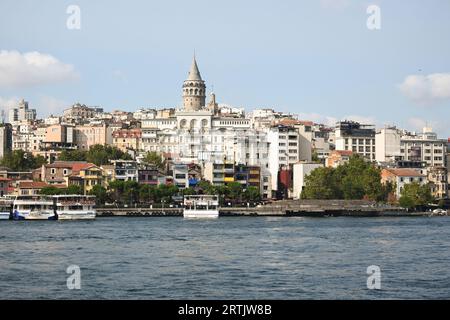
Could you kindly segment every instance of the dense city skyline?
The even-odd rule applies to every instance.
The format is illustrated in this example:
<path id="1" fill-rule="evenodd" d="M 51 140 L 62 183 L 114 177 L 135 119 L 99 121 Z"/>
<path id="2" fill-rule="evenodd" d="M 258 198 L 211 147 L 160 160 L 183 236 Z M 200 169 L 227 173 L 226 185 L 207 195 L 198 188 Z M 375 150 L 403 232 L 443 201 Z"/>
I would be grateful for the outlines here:
<path id="1" fill-rule="evenodd" d="M 368 3 L 351 1 L 329 1 L 294 3 L 257 2 L 217 4 L 213 8 L 205 1 L 145 4 L 137 1 L 135 6 L 102 2 L 89 3 L 81 0 L 77 4 L 81 11 L 81 30 L 69 30 L 66 25 L 68 1 L 59 4 L 5 1 L 0 4 L 2 51 L 0 58 L 3 74 L 0 78 L 0 105 L 6 109 L 23 96 L 41 117 L 59 112 L 77 101 L 109 110 L 118 109 L 133 111 L 141 107 L 175 107 L 183 104 L 179 89 L 188 69 L 194 49 L 209 93 L 214 88 L 219 102 L 249 110 L 265 107 L 298 114 L 300 118 L 328 124 L 347 118 L 378 125 L 391 124 L 418 131 L 427 123 L 442 137 L 450 136 L 444 120 L 449 116 L 449 65 L 450 45 L 443 40 L 450 27 L 445 17 L 449 4 L 437 1 L 431 7 L 414 0 L 406 5 L 376 1 L 381 10 L 381 30 L 369 30 L 366 25 Z M 30 60 L 47 68 L 30 68 Z M 122 23 L 112 17 L 123 17 Z"/>

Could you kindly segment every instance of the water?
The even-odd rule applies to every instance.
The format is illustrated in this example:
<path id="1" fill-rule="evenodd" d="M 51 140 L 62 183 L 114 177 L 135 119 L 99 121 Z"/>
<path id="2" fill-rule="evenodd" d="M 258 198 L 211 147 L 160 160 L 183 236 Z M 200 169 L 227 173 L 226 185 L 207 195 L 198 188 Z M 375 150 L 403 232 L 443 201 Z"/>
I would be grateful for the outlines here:
<path id="1" fill-rule="evenodd" d="M 95 221 L 53 222 L 21 222 L 1 221 L 0 226 L 0 299 L 94 299 L 345 299 L 388 299 L 397 298 L 414 299 L 450 299 L 450 218 L 305 218 L 239 217 L 221 218 L 215 221 L 189 221 L 174 217 L 148 218 L 100 218 Z M 378 265 L 381 269 L 381 290 L 368 290 L 366 269 L 369 265 Z M 81 290 L 68 290 L 66 267 L 77 264 L 81 269 Z"/>

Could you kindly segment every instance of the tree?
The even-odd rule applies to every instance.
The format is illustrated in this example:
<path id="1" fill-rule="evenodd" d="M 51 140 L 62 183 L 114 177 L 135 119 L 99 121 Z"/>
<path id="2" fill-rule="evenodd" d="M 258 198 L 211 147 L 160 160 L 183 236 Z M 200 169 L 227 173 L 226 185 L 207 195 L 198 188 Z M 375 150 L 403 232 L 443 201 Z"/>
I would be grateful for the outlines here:
<path id="1" fill-rule="evenodd" d="M 336 179 L 335 171 L 333 168 L 321 167 L 312 171 L 305 179 L 305 186 L 302 191 L 301 197 L 304 199 L 335 199 L 339 198 L 338 189 L 336 186 L 335 177 Z"/>
<path id="2" fill-rule="evenodd" d="M 143 160 L 144 163 L 154 166 L 159 169 L 164 169 L 165 165 L 165 163 L 161 155 L 158 153 L 154 151 L 149 151 L 145 156 Z"/>
<path id="3" fill-rule="evenodd" d="M 157 194 L 159 202 L 170 203 L 172 202 L 172 197 L 177 194 L 178 194 L 179 190 L 177 186 L 171 185 L 166 185 L 162 184 L 158 186 L 157 190 Z"/>
<path id="4" fill-rule="evenodd" d="M 244 192 L 244 198 L 246 201 L 253 202 L 259 201 L 261 197 L 259 188 L 252 186 L 248 186 Z"/>
<path id="5" fill-rule="evenodd" d="M 216 193 L 216 188 L 212 185 L 210 181 L 202 180 L 197 183 L 196 187 L 198 194 L 203 194 L 212 195 Z"/>
<path id="6" fill-rule="evenodd" d="M 0 165 L 7 167 L 14 171 L 28 171 L 40 167 L 46 163 L 45 158 L 41 156 L 34 157 L 31 153 L 25 152 L 22 150 L 14 150 L 14 151 L 6 153 L 0 161 Z"/>
<path id="7" fill-rule="evenodd" d="M 121 202 L 121 197 L 123 193 L 124 189 L 124 182 L 120 180 L 114 180 L 109 183 L 109 189 L 110 195 L 113 200 L 117 202 Z"/>
<path id="8" fill-rule="evenodd" d="M 182 195 L 196 195 L 197 193 L 195 189 L 190 187 L 185 189 L 184 189 L 181 191 Z"/>
<path id="9" fill-rule="evenodd" d="M 99 205 L 104 205 L 107 201 L 108 203 L 109 198 L 108 194 L 107 189 L 100 185 L 94 185 L 92 189 L 89 191 L 89 195 L 94 195 L 96 198 L 96 204 Z"/>
<path id="10" fill-rule="evenodd" d="M 381 171 L 372 164 L 366 161 L 360 155 L 355 155 L 350 158 L 348 162 L 335 168 L 318 168 L 312 171 L 305 179 L 305 186 L 303 189 L 301 197 L 304 199 L 367 199 L 375 201 L 386 201 L 390 192 L 393 190 L 391 185 L 387 185 L 383 186 L 381 182 Z"/>
<path id="11" fill-rule="evenodd" d="M 83 194 L 83 188 L 81 186 L 77 185 L 69 185 L 67 189 L 65 191 L 66 194 L 73 195 L 79 195 Z"/>
<path id="12" fill-rule="evenodd" d="M 110 160 L 132 160 L 132 157 L 127 153 L 122 152 L 121 150 L 115 147 L 97 144 L 90 147 L 89 151 L 87 151 L 86 156 L 86 161 L 96 164 L 98 166 L 109 163 Z"/>
<path id="13" fill-rule="evenodd" d="M 123 199 L 125 203 L 129 203 L 131 205 L 139 201 L 139 185 L 137 181 L 125 181 L 123 185 Z"/>
<path id="14" fill-rule="evenodd" d="M 241 201 L 242 198 L 243 188 L 242 184 L 238 182 L 231 182 L 224 187 L 228 189 L 228 195 L 232 203 L 237 203 L 235 202 Z"/>
<path id="15" fill-rule="evenodd" d="M 399 200 L 399 204 L 403 207 L 409 209 L 424 206 L 434 201 L 434 198 L 431 193 L 431 189 L 428 184 L 422 185 L 416 182 L 405 184 L 401 191 L 401 195 Z"/>
<path id="16" fill-rule="evenodd" d="M 46 187 L 45 187 L 40 190 L 40 194 L 45 195 L 59 195 L 63 193 L 63 190 L 59 188 L 57 188 L 53 186 L 48 186 Z"/>
<path id="17" fill-rule="evenodd" d="M 81 150 L 63 150 L 58 157 L 58 160 L 63 161 L 86 161 L 87 157 L 87 151 Z"/>
<path id="18" fill-rule="evenodd" d="M 142 203 L 152 203 L 156 201 L 157 195 L 157 187 L 153 185 L 143 184 L 139 186 L 139 201 Z"/>

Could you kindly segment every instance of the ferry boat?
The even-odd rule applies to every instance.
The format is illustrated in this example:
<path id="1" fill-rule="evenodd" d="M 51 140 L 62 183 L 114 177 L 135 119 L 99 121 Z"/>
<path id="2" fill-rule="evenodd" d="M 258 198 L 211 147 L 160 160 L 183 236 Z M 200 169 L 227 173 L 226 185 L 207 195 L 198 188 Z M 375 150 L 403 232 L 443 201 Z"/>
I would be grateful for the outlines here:
<path id="1" fill-rule="evenodd" d="M 11 217 L 11 212 L 13 201 L 10 199 L 4 198 L 0 198 L 0 220 L 9 220 Z"/>
<path id="2" fill-rule="evenodd" d="M 218 211 L 219 204 L 219 197 L 215 195 L 188 195 L 190 196 L 184 196 L 183 206 L 184 204 L 183 213 L 184 218 L 219 218 L 219 209 Z"/>
<path id="3" fill-rule="evenodd" d="M 58 220 L 91 220 L 95 219 L 96 215 L 95 204 L 95 196 L 73 195 L 54 195 L 53 198 L 57 216 L 58 216 Z"/>
<path id="4" fill-rule="evenodd" d="M 52 198 L 48 196 L 38 195 L 20 195 L 15 198 L 13 205 L 13 220 L 57 220 L 58 217 L 54 210 L 53 202 Z"/>

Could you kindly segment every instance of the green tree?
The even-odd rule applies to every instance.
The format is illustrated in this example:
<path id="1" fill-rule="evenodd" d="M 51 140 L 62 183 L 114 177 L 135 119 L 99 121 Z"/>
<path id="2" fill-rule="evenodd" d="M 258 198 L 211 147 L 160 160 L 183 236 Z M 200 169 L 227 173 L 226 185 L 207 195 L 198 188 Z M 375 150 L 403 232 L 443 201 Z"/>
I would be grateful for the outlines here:
<path id="1" fill-rule="evenodd" d="M 188 188 L 186 188 L 181 191 L 182 195 L 196 195 L 197 193 L 195 189 L 190 187 Z"/>
<path id="2" fill-rule="evenodd" d="M 252 202 L 259 201 L 261 197 L 259 188 L 252 186 L 248 186 L 244 192 L 244 199 L 247 201 Z"/>
<path id="3" fill-rule="evenodd" d="M 165 165 L 165 163 L 161 155 L 158 153 L 154 151 L 149 151 L 145 156 L 143 160 L 143 162 L 149 165 L 155 166 L 157 168 L 162 169 L 160 170 L 164 169 Z"/>
<path id="4" fill-rule="evenodd" d="M 203 194 L 212 195 L 216 193 L 216 188 L 212 185 L 210 181 L 202 180 L 197 183 L 196 188 L 197 189 L 199 194 Z"/>
<path id="5" fill-rule="evenodd" d="M 28 171 L 39 167 L 46 163 L 45 158 L 41 156 L 34 157 L 31 153 L 25 152 L 22 150 L 14 150 L 14 151 L 6 153 L 0 161 L 0 165 L 7 167 L 14 171 Z"/>
<path id="6" fill-rule="evenodd" d="M 348 162 L 335 168 L 318 168 L 312 171 L 305 179 L 305 186 L 303 189 L 301 197 L 305 199 L 367 199 L 377 201 L 386 201 L 389 193 L 393 190 L 391 185 L 383 186 L 381 182 L 381 171 L 372 164 L 366 161 L 358 155 L 353 155 Z"/>
<path id="7" fill-rule="evenodd" d="M 81 150 L 63 150 L 58 157 L 58 160 L 63 161 L 86 161 L 87 157 L 87 151 Z"/>
<path id="8" fill-rule="evenodd" d="M 46 187 L 45 187 L 40 190 L 40 194 L 45 195 L 58 195 L 63 194 L 64 190 L 64 189 L 57 188 L 53 186 L 48 186 Z"/>
<path id="9" fill-rule="evenodd" d="M 228 196 L 233 204 L 242 200 L 243 188 L 242 184 L 238 182 L 231 182 L 225 186 L 228 190 Z"/>
<path id="10" fill-rule="evenodd" d="M 67 189 L 65 191 L 66 194 L 73 195 L 80 195 L 84 192 L 82 187 L 78 185 L 69 185 Z"/>
<path id="11" fill-rule="evenodd" d="M 132 160 L 132 157 L 127 153 L 122 152 L 121 150 L 115 147 L 98 144 L 91 146 L 89 150 L 86 155 L 86 161 L 93 163 L 99 166 L 106 164 L 108 164 L 110 160 Z"/>
<path id="12" fill-rule="evenodd" d="M 137 181 L 125 181 L 123 187 L 123 192 L 122 196 L 124 202 L 130 204 L 128 205 L 132 205 L 139 201 L 139 185 Z"/>
<path id="13" fill-rule="evenodd" d="M 62 150 L 58 157 L 58 160 L 63 161 L 86 161 L 87 153 L 87 151 L 83 150 Z"/>
<path id="14" fill-rule="evenodd" d="M 428 184 L 422 185 L 416 182 L 404 185 L 403 189 L 401 191 L 401 195 L 399 201 L 399 203 L 402 207 L 410 209 L 411 208 L 416 208 L 421 206 L 425 206 L 430 203 L 434 201 L 434 197 L 432 196 L 430 187 Z"/>
<path id="15" fill-rule="evenodd" d="M 171 203 L 172 201 L 172 196 L 173 196 L 179 193 L 179 190 L 177 186 L 171 185 L 166 185 L 162 184 L 158 186 L 157 190 L 158 202 L 164 201 L 162 202 L 167 203 Z"/>
<path id="16" fill-rule="evenodd" d="M 108 193 L 106 188 L 100 185 L 94 185 L 92 189 L 89 191 L 89 195 L 94 195 L 96 198 L 96 204 L 99 205 L 103 205 L 110 200 L 109 199 Z"/>
<path id="17" fill-rule="evenodd" d="M 143 184 L 139 186 L 139 199 L 141 203 L 153 203 L 156 201 L 157 195 L 157 187 L 153 185 Z"/>
<path id="18" fill-rule="evenodd" d="M 339 199 L 339 192 L 335 179 L 336 177 L 334 168 L 321 167 L 314 170 L 308 175 L 305 178 L 305 185 L 302 191 L 301 197 L 304 199 Z"/>
<path id="19" fill-rule="evenodd" d="M 122 200 L 122 195 L 124 191 L 124 181 L 118 180 L 114 180 L 109 183 L 109 192 L 112 200 L 113 200 L 120 203 Z"/>

